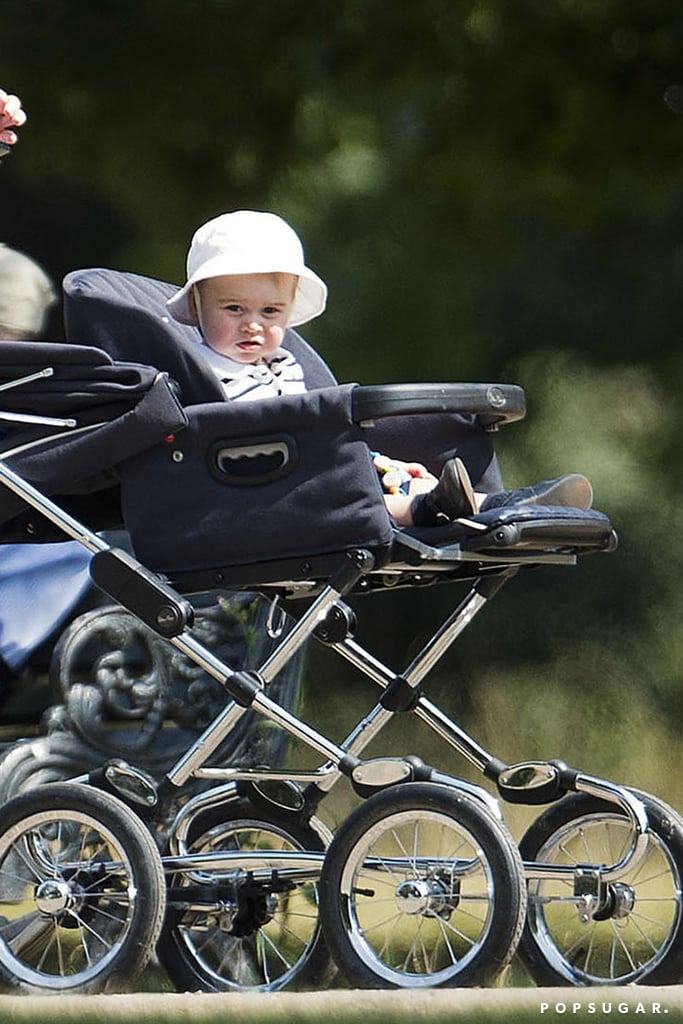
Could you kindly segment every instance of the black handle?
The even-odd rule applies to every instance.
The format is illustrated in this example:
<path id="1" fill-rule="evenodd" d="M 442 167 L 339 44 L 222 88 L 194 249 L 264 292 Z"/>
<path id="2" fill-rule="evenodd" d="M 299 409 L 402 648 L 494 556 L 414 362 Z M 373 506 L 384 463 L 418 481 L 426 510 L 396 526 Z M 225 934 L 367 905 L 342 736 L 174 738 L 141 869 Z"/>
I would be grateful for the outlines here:
<path id="1" fill-rule="evenodd" d="M 285 434 L 277 434 L 255 438 L 235 439 L 228 438 L 216 441 L 211 445 L 208 456 L 208 464 L 211 475 L 222 483 L 230 486 L 251 487 L 271 483 L 291 473 L 298 463 L 298 448 L 294 438 Z"/>
<path id="2" fill-rule="evenodd" d="M 478 416 L 483 426 L 492 427 L 522 419 L 526 412 L 525 394 L 521 386 L 508 384 L 466 383 L 424 383 L 414 384 L 358 385 L 352 393 L 353 420 L 360 424 L 382 418 L 415 414 L 458 413 Z"/>

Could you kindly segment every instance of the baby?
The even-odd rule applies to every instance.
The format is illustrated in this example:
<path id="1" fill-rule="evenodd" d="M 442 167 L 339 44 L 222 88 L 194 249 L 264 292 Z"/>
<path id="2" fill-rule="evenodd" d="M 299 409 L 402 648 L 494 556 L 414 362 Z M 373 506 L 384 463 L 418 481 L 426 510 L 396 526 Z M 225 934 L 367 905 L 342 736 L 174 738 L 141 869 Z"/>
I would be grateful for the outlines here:
<path id="1" fill-rule="evenodd" d="M 204 354 L 223 384 L 227 397 L 233 400 L 255 400 L 307 391 L 301 365 L 282 345 L 287 328 L 302 325 L 324 312 L 328 288 L 318 275 L 305 265 L 302 245 L 296 233 L 283 219 L 269 212 L 237 211 L 214 218 L 196 231 L 187 256 L 187 283 L 168 300 L 168 311 L 178 322 L 199 326 Z M 581 508 L 591 507 L 592 487 L 584 475 L 571 474 L 527 488 L 485 495 L 475 493 L 463 462 L 458 457 L 447 461 L 438 480 L 419 463 L 390 461 L 390 469 L 406 482 L 396 487 L 395 476 L 388 475 L 386 456 L 372 453 L 381 479 L 385 482 L 385 501 L 390 514 L 398 526 L 435 526 L 494 507 L 516 504 L 568 505 Z"/>

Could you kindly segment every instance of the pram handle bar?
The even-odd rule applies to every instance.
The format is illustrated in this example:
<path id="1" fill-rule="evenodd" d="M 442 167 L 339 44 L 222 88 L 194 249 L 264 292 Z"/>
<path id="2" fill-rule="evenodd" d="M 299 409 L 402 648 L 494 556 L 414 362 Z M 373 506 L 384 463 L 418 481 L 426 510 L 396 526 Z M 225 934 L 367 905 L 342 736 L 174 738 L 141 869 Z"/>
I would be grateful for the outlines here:
<path id="1" fill-rule="evenodd" d="M 494 430 L 501 424 L 522 419 L 526 414 L 525 392 L 519 385 L 482 383 L 419 383 L 413 384 L 361 385 L 355 388 L 352 395 L 353 419 L 361 425 L 378 419 L 395 416 L 417 414 L 452 413 L 478 416 L 481 424 L 487 429 Z"/>

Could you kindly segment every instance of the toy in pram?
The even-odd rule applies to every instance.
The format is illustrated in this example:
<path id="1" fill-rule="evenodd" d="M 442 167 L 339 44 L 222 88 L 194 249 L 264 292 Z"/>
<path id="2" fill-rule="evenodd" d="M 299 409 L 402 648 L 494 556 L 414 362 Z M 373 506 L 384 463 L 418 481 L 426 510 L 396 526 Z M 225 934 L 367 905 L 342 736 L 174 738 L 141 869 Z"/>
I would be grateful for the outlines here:
<path id="1" fill-rule="evenodd" d="M 613 549 L 615 532 L 601 512 L 527 506 L 493 510 L 435 530 L 397 531 L 388 518 L 368 449 L 394 421 L 438 425 L 420 432 L 440 458 L 443 434 L 472 449 L 483 474 L 492 457 L 486 428 L 524 415 L 523 392 L 506 385 L 336 385 L 295 336 L 287 341 L 300 361 L 310 357 L 314 391 L 265 403 L 228 403 L 202 392 L 190 345 L 170 346 L 166 324 L 157 324 L 167 352 L 154 351 L 150 367 L 111 361 L 102 348 L 123 361 L 141 346 L 139 290 L 152 287 L 134 276 L 92 271 L 72 278 L 70 341 L 83 343 L 89 331 L 97 346 L 7 346 L 0 351 L 2 380 L 27 380 L 43 362 L 55 369 L 47 385 L 20 384 L 4 393 L 6 415 L 60 416 L 68 411 L 76 426 L 23 425 L 0 463 L 3 539 L 71 537 L 92 553 L 91 573 L 98 586 L 222 684 L 231 700 L 159 783 L 122 761 L 80 779 L 31 790 L 6 804 L 0 826 L 0 980 L 17 991 L 95 991 L 127 985 L 155 949 L 178 988 L 217 991 L 323 985 L 332 962 L 357 986 L 410 988 L 490 984 L 519 950 L 535 981 L 582 985 L 673 982 L 683 967 L 681 916 L 683 825 L 677 814 L 655 798 L 551 761 L 509 765 L 479 745 L 427 698 L 421 687 L 427 674 L 504 584 L 529 565 L 573 565 L 582 554 Z M 268 686 L 312 637 L 327 645 L 381 688 L 381 698 L 343 742 L 335 742 L 269 697 Z M 470 589 L 424 647 L 402 671 L 391 670 L 356 642 L 350 599 L 358 594 L 463 582 Z M 255 672 L 227 665 L 193 636 L 191 594 L 256 591 L 288 614 L 275 649 Z M 395 713 L 416 714 L 493 783 L 504 800 L 547 806 L 516 847 L 490 791 L 409 756 L 362 758 L 367 746 Z M 315 770 L 216 764 L 220 744 L 248 711 L 263 716 L 323 758 Z M 317 815 L 322 799 L 343 778 L 363 800 L 332 836 Z M 121 506 L 137 558 L 113 548 L 93 530 L 99 517 Z M 153 839 L 156 809 L 179 797 L 192 779 L 209 785 L 182 802 L 160 850 Z M 112 322 L 111 307 L 126 294 L 127 323 Z M 153 332 L 145 322 L 145 350 Z"/>

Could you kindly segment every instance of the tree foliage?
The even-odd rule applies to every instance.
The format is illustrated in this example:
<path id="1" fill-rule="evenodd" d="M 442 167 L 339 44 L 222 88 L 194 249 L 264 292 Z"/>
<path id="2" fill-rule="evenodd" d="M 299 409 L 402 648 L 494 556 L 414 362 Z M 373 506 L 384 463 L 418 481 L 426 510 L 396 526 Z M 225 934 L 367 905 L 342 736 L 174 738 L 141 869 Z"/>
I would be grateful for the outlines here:
<path id="1" fill-rule="evenodd" d="M 39 243 L 58 271 L 96 254 L 99 247 L 111 263 L 175 279 L 182 277 L 184 251 L 194 226 L 219 211 L 247 206 L 276 207 L 295 220 L 313 260 L 333 285 L 330 314 L 314 331 L 344 373 L 377 378 L 432 375 L 436 366 L 450 376 L 499 372 L 527 349 L 552 345 L 584 352 L 592 359 L 667 360 L 677 325 L 677 227 L 682 212 L 680 158 L 683 124 L 664 102 L 665 91 L 677 82 L 683 16 L 673 0 L 637 5 L 621 0 L 435 0 L 395 7 L 380 0 L 256 0 L 6 0 L 0 13 L 6 81 L 23 96 L 31 119 L 7 175 L 23 200 L 35 200 L 62 232 Z M 19 237 L 32 214 L 16 208 L 5 231 Z"/>

